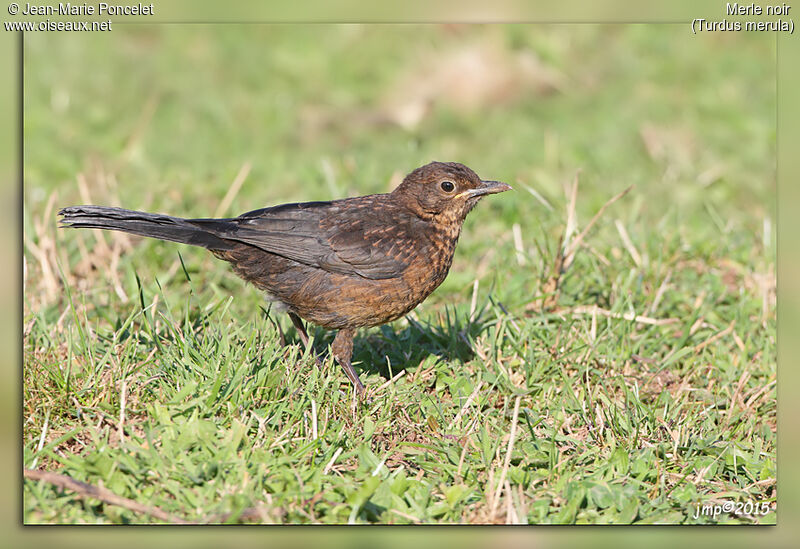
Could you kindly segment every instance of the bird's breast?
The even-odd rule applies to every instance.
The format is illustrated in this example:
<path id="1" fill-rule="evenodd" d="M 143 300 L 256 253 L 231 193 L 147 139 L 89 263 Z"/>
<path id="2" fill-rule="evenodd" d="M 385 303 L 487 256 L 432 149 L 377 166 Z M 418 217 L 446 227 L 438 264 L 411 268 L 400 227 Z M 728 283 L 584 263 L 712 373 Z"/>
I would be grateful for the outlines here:
<path id="1" fill-rule="evenodd" d="M 419 246 L 418 252 L 406 271 L 403 277 L 418 303 L 425 299 L 431 293 L 444 281 L 452 264 L 454 254 L 460 231 L 460 226 L 447 226 L 435 231 L 428 235 L 423 246 Z"/>

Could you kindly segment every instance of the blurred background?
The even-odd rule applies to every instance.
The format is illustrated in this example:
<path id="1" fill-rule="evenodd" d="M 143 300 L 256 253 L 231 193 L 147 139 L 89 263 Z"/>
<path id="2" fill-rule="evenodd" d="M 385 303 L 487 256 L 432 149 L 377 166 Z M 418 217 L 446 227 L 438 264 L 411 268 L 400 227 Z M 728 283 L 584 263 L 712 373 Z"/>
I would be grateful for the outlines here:
<path id="1" fill-rule="evenodd" d="M 512 247 L 511 225 L 518 224 L 529 241 L 556 238 L 564 222 L 564 190 L 580 170 L 579 218 L 584 220 L 612 195 L 630 185 L 636 186 L 624 209 L 644 240 L 659 219 L 700 250 L 733 246 L 745 253 L 729 232 L 767 244 L 766 255 L 772 258 L 775 209 L 775 40 L 769 34 L 708 34 L 688 37 L 682 25 L 120 25 L 111 33 L 31 33 L 25 38 L 24 105 L 25 156 L 24 223 L 26 241 L 39 245 L 39 258 L 26 249 L 29 288 L 35 300 L 58 301 L 57 266 L 55 216 L 58 207 L 87 202 L 191 216 L 229 215 L 288 201 L 321 200 L 390 190 L 413 168 L 433 160 L 464 162 L 485 178 L 506 180 L 518 190 L 484 203 L 467 223 L 461 249 L 482 248 L 490 237 Z M 473 273 L 447 278 L 451 289 L 464 287 Z M 147 274 L 162 269 L 153 263 L 138 266 Z"/>

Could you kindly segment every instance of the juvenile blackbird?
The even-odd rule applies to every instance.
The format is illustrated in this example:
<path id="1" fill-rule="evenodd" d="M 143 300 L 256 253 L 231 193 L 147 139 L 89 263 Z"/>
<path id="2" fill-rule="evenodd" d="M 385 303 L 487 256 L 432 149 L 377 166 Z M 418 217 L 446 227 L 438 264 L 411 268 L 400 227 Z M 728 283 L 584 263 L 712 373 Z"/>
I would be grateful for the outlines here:
<path id="1" fill-rule="evenodd" d="M 235 218 L 217 219 L 188 219 L 103 206 L 73 206 L 60 210 L 62 226 L 116 230 L 154 238 L 205 247 L 217 257 L 231 263 L 236 273 L 262 290 L 287 311 L 304 344 L 309 345 L 302 319 L 328 329 L 338 330 L 332 345 L 332 352 L 359 393 L 365 389 L 351 363 L 353 338 L 357 328 L 375 326 L 397 319 L 412 310 L 442 283 L 448 273 L 465 217 L 483 196 L 512 189 L 508 184 L 495 181 L 482 181 L 470 168 L 458 163 L 433 162 L 410 172 L 393 192 L 331 201 L 286 204 L 252 211 Z"/>

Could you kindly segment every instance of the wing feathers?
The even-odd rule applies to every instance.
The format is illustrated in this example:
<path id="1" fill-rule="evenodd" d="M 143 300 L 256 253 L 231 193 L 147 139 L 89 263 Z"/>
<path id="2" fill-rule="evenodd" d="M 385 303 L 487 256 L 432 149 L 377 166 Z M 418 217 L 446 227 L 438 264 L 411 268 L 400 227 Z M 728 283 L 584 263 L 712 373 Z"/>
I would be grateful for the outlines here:
<path id="1" fill-rule="evenodd" d="M 415 222 L 421 222 L 412 215 L 385 204 L 375 209 L 376 201 L 386 201 L 386 195 L 373 195 L 339 201 L 292 204 L 252 211 L 232 219 L 195 219 L 187 221 L 221 238 L 242 242 L 298 262 L 329 271 L 372 279 L 384 279 L 399 276 L 413 258 L 411 254 L 412 247 L 395 245 L 395 240 L 413 232 Z"/>

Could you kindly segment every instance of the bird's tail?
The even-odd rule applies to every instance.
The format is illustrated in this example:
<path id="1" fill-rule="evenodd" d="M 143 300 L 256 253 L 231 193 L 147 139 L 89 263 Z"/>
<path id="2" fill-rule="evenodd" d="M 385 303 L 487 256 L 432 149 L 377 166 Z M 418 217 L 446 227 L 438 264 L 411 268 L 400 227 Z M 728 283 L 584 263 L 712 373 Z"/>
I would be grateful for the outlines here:
<path id="1" fill-rule="evenodd" d="M 171 216 L 110 207 L 84 205 L 64 208 L 60 210 L 62 227 L 89 228 L 115 230 L 153 238 L 198 246 L 213 250 L 228 250 L 233 248 L 235 242 L 220 237 L 201 225 L 209 225 L 209 220 L 196 220 L 184 219 Z"/>

